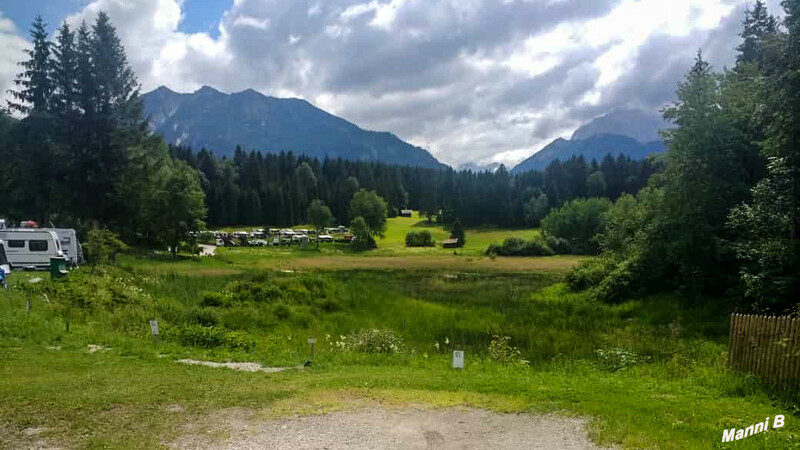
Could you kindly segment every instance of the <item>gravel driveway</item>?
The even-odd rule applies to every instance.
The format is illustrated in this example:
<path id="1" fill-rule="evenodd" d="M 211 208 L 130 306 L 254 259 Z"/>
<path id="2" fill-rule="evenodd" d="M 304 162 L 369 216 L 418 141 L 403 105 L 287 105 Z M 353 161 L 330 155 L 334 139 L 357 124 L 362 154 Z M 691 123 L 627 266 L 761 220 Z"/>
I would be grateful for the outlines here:
<path id="1" fill-rule="evenodd" d="M 329 450 L 390 449 L 592 449 L 599 448 L 588 440 L 584 427 L 585 421 L 580 419 L 522 414 L 500 414 L 478 409 L 398 410 L 368 409 L 288 419 L 261 421 L 250 420 L 249 413 L 236 409 L 225 415 L 220 424 L 228 438 L 222 441 L 211 440 L 208 433 L 187 434 L 169 446 L 181 449 L 325 449 Z"/>

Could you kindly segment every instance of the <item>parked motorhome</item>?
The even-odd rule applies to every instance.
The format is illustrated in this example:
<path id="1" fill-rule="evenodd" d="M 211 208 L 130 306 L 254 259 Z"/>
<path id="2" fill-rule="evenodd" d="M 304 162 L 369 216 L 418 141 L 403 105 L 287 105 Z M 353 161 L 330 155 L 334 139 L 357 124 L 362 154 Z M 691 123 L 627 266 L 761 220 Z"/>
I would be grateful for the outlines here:
<path id="1" fill-rule="evenodd" d="M 62 251 L 69 260 L 71 265 L 75 266 L 84 262 L 84 257 L 82 247 L 77 238 L 77 235 L 74 229 L 53 228 L 52 230 L 56 232 L 60 242 Z"/>
<path id="2" fill-rule="evenodd" d="M 51 230 L 31 228 L 24 229 L 6 229 L 0 230 L 0 240 L 4 241 L 6 256 L 12 268 L 44 268 L 50 266 L 50 258 L 65 258 L 56 232 Z"/>

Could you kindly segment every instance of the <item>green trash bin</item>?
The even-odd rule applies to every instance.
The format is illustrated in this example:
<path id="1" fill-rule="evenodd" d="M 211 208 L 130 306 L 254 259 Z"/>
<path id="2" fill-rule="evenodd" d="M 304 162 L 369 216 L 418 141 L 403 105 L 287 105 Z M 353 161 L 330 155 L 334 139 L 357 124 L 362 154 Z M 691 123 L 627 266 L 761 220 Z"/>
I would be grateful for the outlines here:
<path id="1" fill-rule="evenodd" d="M 50 271 L 51 279 L 57 279 L 67 275 L 67 262 L 65 258 L 51 257 L 50 260 Z"/>

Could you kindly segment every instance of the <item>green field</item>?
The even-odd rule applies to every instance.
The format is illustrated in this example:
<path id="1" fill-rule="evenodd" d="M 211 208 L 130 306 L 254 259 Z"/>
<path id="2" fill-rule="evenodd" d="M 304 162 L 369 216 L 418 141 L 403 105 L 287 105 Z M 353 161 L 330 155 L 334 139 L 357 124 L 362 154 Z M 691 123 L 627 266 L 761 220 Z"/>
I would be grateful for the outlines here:
<path id="1" fill-rule="evenodd" d="M 366 256 L 442 255 L 453 254 L 454 249 L 445 249 L 441 247 L 441 242 L 449 237 L 449 231 L 440 224 L 431 223 L 420 217 L 418 211 L 414 211 L 411 218 L 397 217 L 387 219 L 387 229 L 384 237 L 377 239 L 378 249 L 365 253 Z M 488 246 L 493 243 L 502 243 L 507 237 L 518 237 L 529 239 L 539 234 L 538 229 L 499 229 L 489 227 L 478 229 L 466 229 L 466 246 L 455 250 L 458 254 L 473 256 L 483 255 Z M 426 230 L 430 231 L 437 245 L 429 248 L 409 248 L 405 246 L 405 237 L 408 232 Z M 320 245 L 324 253 L 347 253 L 347 245 L 333 243 L 324 244 Z M 248 231 L 259 227 L 247 226 L 223 227 L 222 231 Z M 312 229 L 311 225 L 299 225 L 292 228 L 299 229 Z M 299 246 L 294 246 L 293 249 L 299 249 Z"/>
<path id="2" fill-rule="evenodd" d="M 28 283 L 41 273 L 13 273 L 11 294 L 0 302 L 0 445 L 9 448 L 52 445 L 82 448 L 155 448 L 173 441 L 189 426 L 207 423 L 216 411 L 232 407 L 254 410 L 257 418 L 320 413 L 371 403 L 392 407 L 409 404 L 439 406 L 466 405 L 504 411 L 586 416 L 590 421 L 590 437 L 598 443 L 626 448 L 797 448 L 800 438 L 797 406 L 775 397 L 754 378 L 726 370 L 727 310 L 684 306 L 669 296 L 607 305 L 567 291 L 561 281 L 563 259 L 527 258 L 522 270 L 442 269 L 404 262 L 416 258 L 439 262 L 465 257 L 448 255 L 391 257 L 407 266 L 344 268 L 336 261 L 383 261 L 382 257 L 331 256 L 335 268 L 278 269 L 270 264 L 277 256 L 235 250 L 210 258 L 124 256 L 117 267 L 82 268 L 70 274 L 68 281 Z M 281 367 L 296 366 L 308 358 L 306 337 L 320 339 L 314 366 L 270 375 L 179 364 L 174 360 L 187 357 L 215 361 L 246 361 Z M 785 428 L 731 444 L 720 443 L 722 429 L 749 425 L 779 413 L 787 416 Z M 449 369 L 449 353 L 456 348 L 467 352 L 467 367 L 462 373 Z M 147 320 L 158 316 L 161 338 L 157 345 L 151 339 Z M 289 252 L 284 261 L 319 260 Z M 88 353 L 89 344 L 109 347 L 107 351 Z M 170 413 L 170 405 L 182 405 L 187 414 Z M 32 300 L 32 312 L 26 314 L 25 299 Z M 28 437 L 24 429 L 45 430 Z M 397 352 L 380 353 L 394 344 Z"/>

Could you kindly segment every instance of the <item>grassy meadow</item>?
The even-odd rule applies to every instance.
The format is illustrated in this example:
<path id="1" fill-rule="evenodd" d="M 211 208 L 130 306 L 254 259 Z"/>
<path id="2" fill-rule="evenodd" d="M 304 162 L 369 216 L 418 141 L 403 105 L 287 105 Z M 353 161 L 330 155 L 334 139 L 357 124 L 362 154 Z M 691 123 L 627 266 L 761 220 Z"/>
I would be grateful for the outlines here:
<path id="1" fill-rule="evenodd" d="M 420 216 L 418 211 L 414 211 L 412 217 L 396 217 L 387 219 L 387 229 L 384 237 L 377 239 L 378 249 L 368 252 L 355 254 L 372 257 L 379 256 L 452 255 L 455 250 L 457 254 L 469 256 L 482 256 L 490 244 L 499 244 L 509 237 L 518 237 L 529 239 L 539 234 L 539 229 L 501 229 L 489 227 L 477 229 L 466 229 L 466 242 L 464 247 L 458 249 L 446 249 L 441 247 L 441 242 L 449 237 L 449 230 L 444 229 L 441 225 L 429 222 Z M 430 232 L 436 245 L 435 247 L 427 247 L 409 248 L 405 246 L 405 237 L 408 232 L 426 230 Z M 324 254 L 337 254 L 351 253 L 346 244 L 334 243 L 321 243 L 320 252 Z M 309 246 L 302 249 L 298 246 L 285 247 L 281 249 L 261 249 L 270 250 L 295 253 L 299 256 L 306 255 L 314 255 L 317 246 L 313 243 Z M 259 227 L 247 226 L 223 227 L 222 231 L 249 231 Z M 299 229 L 314 229 L 309 225 L 299 225 L 292 228 Z"/>
<path id="2" fill-rule="evenodd" d="M 505 270 L 459 266 L 454 269 L 421 265 L 353 267 L 337 263 L 341 257 L 380 262 L 380 257 L 337 256 L 331 265 L 287 269 L 265 263 L 277 257 L 238 249 L 204 259 L 124 255 L 115 267 L 84 267 L 71 273 L 68 280 L 51 281 L 42 273 L 13 273 L 11 294 L 0 293 L 0 447 L 15 448 L 46 444 L 80 448 L 152 448 L 167 445 L 188 427 L 214 432 L 213 414 L 228 408 L 252 408 L 258 418 L 319 413 L 368 405 L 433 407 L 466 405 L 504 411 L 565 414 L 590 418 L 590 438 L 601 444 L 625 448 L 796 448 L 800 442 L 798 406 L 771 395 L 755 378 L 726 370 L 727 312 L 723 308 L 690 308 L 668 297 L 633 300 L 615 305 L 601 304 L 565 289 L 558 258 L 524 258 L 530 266 Z M 271 367 L 296 367 L 308 358 L 307 337 L 319 338 L 313 367 L 268 374 L 177 364 L 177 358 L 256 362 Z M 786 427 L 730 444 L 721 444 L 722 429 L 747 426 L 778 414 L 786 414 Z M 466 350 L 466 370 L 449 369 L 451 351 Z M 157 316 L 161 334 L 158 344 L 152 339 L 147 321 Z M 44 429 L 31 438 L 24 429 Z M 173 412 L 174 404 L 185 408 L 183 415 Z M 87 345 L 106 348 L 90 354 Z M 296 255 L 288 261 L 314 260 Z M 433 257 L 411 255 L 393 260 Z M 26 313 L 25 300 L 31 300 L 32 310 Z M 440 259 L 469 257 L 442 255 Z"/>

